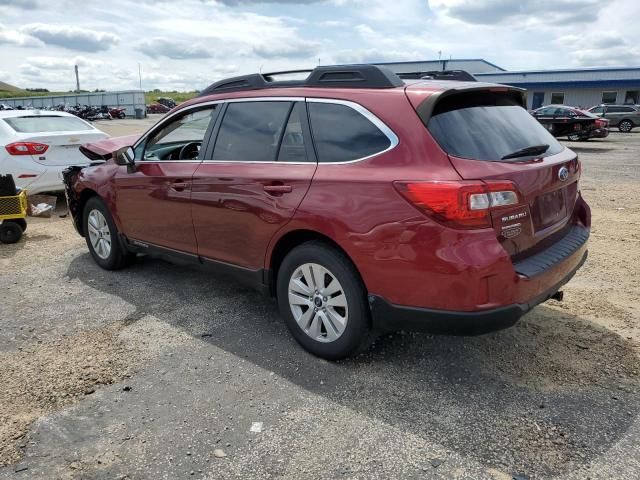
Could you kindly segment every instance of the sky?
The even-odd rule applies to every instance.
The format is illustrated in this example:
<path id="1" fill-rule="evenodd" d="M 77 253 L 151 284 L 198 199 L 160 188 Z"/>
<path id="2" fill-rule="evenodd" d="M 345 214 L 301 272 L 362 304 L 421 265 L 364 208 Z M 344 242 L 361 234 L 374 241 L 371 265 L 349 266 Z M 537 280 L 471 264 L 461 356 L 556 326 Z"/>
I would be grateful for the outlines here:
<path id="1" fill-rule="evenodd" d="M 640 47 L 635 29 L 640 19 L 640 0 L 195 0 L 173 1 L 151 0 L 0 0 L 0 80 L 24 88 L 45 88 L 64 91 L 75 88 L 74 65 L 78 64 L 82 89 L 126 89 L 139 87 L 139 65 L 142 73 L 142 86 L 146 91 L 155 88 L 185 90 L 201 89 L 221 78 L 248 73 L 310 68 L 316 65 L 436 59 L 441 58 L 483 58 L 508 70 L 610 66 L 640 66 Z"/>

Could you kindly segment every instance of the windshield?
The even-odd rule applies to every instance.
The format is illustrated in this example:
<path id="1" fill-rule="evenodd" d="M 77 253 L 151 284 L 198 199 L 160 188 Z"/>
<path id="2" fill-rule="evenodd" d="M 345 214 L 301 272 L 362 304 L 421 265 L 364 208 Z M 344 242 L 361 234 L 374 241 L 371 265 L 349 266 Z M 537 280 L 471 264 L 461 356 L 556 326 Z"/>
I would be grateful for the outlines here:
<path id="1" fill-rule="evenodd" d="M 4 120 L 11 128 L 17 132 L 26 133 L 63 132 L 86 130 L 93 130 L 92 126 L 75 117 L 59 116 L 49 115 L 51 116 L 30 116 L 5 118 Z"/>
<path id="2" fill-rule="evenodd" d="M 498 161 L 516 152 L 535 146 L 546 145 L 550 146 L 543 153 L 535 156 L 547 156 L 559 153 L 564 147 L 532 116 L 514 100 L 508 96 L 491 93 L 470 92 L 445 98 L 436 105 L 433 115 L 428 122 L 427 127 L 441 147 L 448 153 L 458 157 L 489 161 Z M 520 156 L 509 161 L 519 160 Z"/>

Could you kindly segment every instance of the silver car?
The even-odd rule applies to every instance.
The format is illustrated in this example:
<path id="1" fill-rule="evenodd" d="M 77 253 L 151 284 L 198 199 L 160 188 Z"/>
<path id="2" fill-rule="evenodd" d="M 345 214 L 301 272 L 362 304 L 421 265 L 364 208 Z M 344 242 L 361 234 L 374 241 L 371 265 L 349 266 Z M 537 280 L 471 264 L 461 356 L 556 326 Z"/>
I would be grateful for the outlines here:
<path id="1" fill-rule="evenodd" d="M 588 110 L 590 112 L 601 117 L 608 119 L 611 127 L 617 126 L 620 132 L 629 132 L 635 127 L 640 125 L 640 106 L 636 105 L 606 105 L 595 106 Z"/>

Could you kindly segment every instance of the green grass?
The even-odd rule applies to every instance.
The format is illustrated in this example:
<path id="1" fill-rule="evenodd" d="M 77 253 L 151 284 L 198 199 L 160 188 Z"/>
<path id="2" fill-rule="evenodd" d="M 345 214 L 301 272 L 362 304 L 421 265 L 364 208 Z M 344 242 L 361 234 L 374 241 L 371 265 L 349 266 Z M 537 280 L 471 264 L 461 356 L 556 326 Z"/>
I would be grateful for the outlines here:
<path id="1" fill-rule="evenodd" d="M 157 103 L 157 98 L 162 97 L 166 97 L 171 98 L 178 104 L 193 98 L 197 95 L 197 91 L 187 92 L 169 92 L 171 91 L 165 92 L 152 91 L 150 92 L 145 92 L 145 102 L 148 104 L 153 103 Z"/>
<path id="2" fill-rule="evenodd" d="M 39 96 L 54 95 L 58 93 L 53 92 L 40 92 L 18 91 L 10 91 L 0 90 L 0 99 L 4 98 L 23 97 L 34 97 Z"/>

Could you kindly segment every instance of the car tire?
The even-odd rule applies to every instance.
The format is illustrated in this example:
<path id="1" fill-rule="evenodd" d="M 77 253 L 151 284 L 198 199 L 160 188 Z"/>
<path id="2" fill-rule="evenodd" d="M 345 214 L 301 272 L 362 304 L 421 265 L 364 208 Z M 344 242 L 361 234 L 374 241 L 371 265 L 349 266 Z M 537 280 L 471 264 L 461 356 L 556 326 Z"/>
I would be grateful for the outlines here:
<path id="1" fill-rule="evenodd" d="M 631 132 L 634 126 L 633 122 L 629 120 L 623 120 L 619 123 L 618 127 L 619 131 L 625 133 Z"/>
<path id="2" fill-rule="evenodd" d="M 19 224 L 14 222 L 8 221 L 4 221 L 0 226 L 0 242 L 7 244 L 11 244 L 16 243 L 22 238 L 23 231 Z"/>
<path id="3" fill-rule="evenodd" d="M 319 357 L 329 360 L 338 360 L 357 354 L 371 343 L 371 322 L 365 287 L 357 271 L 351 262 L 343 253 L 324 242 L 311 241 L 294 248 L 284 259 L 277 274 L 277 297 L 280 310 L 288 328 L 298 343 L 309 352 Z"/>
<path id="4" fill-rule="evenodd" d="M 101 267 L 107 270 L 117 270 L 126 266 L 134 256 L 124 249 L 119 237 L 119 233 L 111 215 L 105 203 L 98 197 L 94 196 L 89 199 L 85 205 L 83 213 L 83 227 L 85 239 L 90 252 L 95 262 Z"/>

